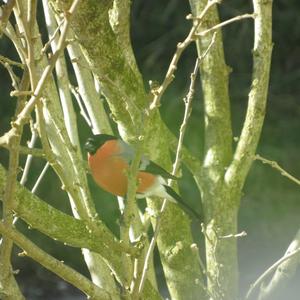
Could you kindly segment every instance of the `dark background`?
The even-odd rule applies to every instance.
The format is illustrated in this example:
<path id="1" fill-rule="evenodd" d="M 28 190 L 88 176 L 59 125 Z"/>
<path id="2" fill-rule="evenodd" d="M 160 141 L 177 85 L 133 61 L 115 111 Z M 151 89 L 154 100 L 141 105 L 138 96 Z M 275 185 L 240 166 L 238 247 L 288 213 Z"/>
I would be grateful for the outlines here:
<path id="1" fill-rule="evenodd" d="M 248 235 L 239 240 L 240 280 L 242 296 L 253 281 L 269 266 L 282 256 L 300 226 L 300 187 L 286 179 L 278 172 L 259 162 L 255 162 L 248 177 L 244 191 L 239 219 L 240 231 L 245 230 Z M 274 45 L 267 113 L 260 143 L 257 153 L 276 162 L 300 179 L 300 164 L 299 160 L 300 134 L 300 34 L 299 1 L 276 0 L 274 4 L 273 19 L 273 37 Z M 134 0 L 132 12 L 132 41 L 138 64 L 145 80 L 146 89 L 150 80 L 162 80 L 178 42 L 184 39 L 191 25 L 185 18 L 189 11 L 188 1 L 175 0 L 165 1 L 154 0 L 150 1 Z M 247 99 L 251 77 L 251 52 L 253 41 L 252 20 L 245 20 L 225 27 L 223 31 L 226 61 L 232 70 L 230 77 L 230 91 L 232 103 L 232 117 L 235 136 L 239 136 L 247 105 Z M 14 267 L 21 270 L 17 277 L 28 299 L 81 299 L 81 294 L 28 258 L 20 258 L 14 255 Z M 195 61 L 195 50 L 193 46 L 187 50 L 179 64 L 176 78 L 162 100 L 161 113 L 163 118 L 173 132 L 177 135 L 183 114 L 183 98 L 187 92 L 189 83 L 189 76 Z M 87 272 L 79 250 L 65 247 L 34 230 L 29 229 L 21 220 L 17 227 L 31 236 L 35 242 L 50 253 L 82 272 Z M 203 123 L 201 91 L 197 91 L 193 104 L 193 111 L 185 140 L 186 146 L 196 155 L 200 156 L 202 149 Z M 70 212 L 70 208 L 66 197 L 60 189 L 60 184 L 54 173 L 50 170 L 36 193 L 57 208 Z M 91 188 L 99 213 L 113 231 L 117 232 L 119 214 L 116 201 L 112 201 L 112 197 L 103 192 L 90 180 Z M 9 128 L 9 123 L 14 112 L 15 102 L 8 96 L 11 89 L 9 76 L 0 65 L 0 88 L 1 92 L 0 111 L 0 136 Z M 180 190 L 183 198 L 200 211 L 199 195 L 190 174 L 184 169 L 183 178 L 180 183 Z M 227 0 L 220 8 L 221 20 L 252 11 L 251 1 Z M 300 288 L 298 283 L 300 276 L 299 272 L 277 299 L 299 299 Z M 31 189 L 44 164 L 42 160 L 35 159 L 26 186 Z M 11 44 L 4 37 L 0 42 L 0 54 L 16 58 Z M 82 143 L 89 133 L 89 129 L 79 117 Z M 0 163 L 7 165 L 7 152 L 0 148 Z M 199 230 L 199 224 L 194 224 L 195 230 Z M 41 11 L 39 19 L 43 20 Z M 21 252 L 15 248 L 15 253 Z"/>

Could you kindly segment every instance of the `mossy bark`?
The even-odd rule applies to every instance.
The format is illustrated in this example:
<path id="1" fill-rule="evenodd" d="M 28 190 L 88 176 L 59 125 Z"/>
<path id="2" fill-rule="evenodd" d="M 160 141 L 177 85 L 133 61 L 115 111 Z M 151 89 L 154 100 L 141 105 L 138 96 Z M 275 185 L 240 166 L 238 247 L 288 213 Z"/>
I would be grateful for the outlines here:
<path id="1" fill-rule="evenodd" d="M 200 69 L 202 87 L 204 98 L 204 119 L 205 123 L 204 154 L 202 170 L 197 181 L 200 186 L 204 212 L 205 221 L 204 228 L 206 251 L 206 258 L 208 277 L 208 291 L 213 299 L 235 299 L 238 292 L 238 275 L 237 246 L 235 238 L 229 239 L 223 239 L 220 237 L 230 234 L 237 234 L 237 215 L 239 204 L 236 198 L 226 186 L 224 179 L 225 172 L 232 158 L 232 138 L 231 119 L 228 86 L 228 73 L 229 68 L 226 65 L 224 56 L 221 31 L 218 31 L 213 46 L 202 62 Z M 219 23 L 216 7 L 215 6 L 209 10 L 199 30 L 199 31 L 207 29 Z M 206 50 L 212 39 L 213 33 L 197 39 L 197 48 L 199 57 Z M 190 1 L 193 15 L 198 17 L 208 1 Z"/>
<path id="2" fill-rule="evenodd" d="M 202 170 L 195 178 L 201 191 L 205 218 L 206 257 L 208 276 L 208 291 L 213 299 L 231 300 L 238 298 L 238 269 L 237 242 L 236 238 L 223 237 L 237 234 L 237 219 L 242 189 L 254 156 L 260 135 L 265 113 L 271 55 L 271 1 L 253 1 L 255 15 L 255 36 L 253 56 L 254 65 L 253 72 L 253 78 L 246 117 L 242 133 L 235 152 L 232 152 L 232 135 L 230 115 L 230 108 L 228 90 L 228 68 L 225 63 L 221 31 L 217 31 L 217 37 L 212 49 L 205 58 L 201 67 L 201 79 L 204 98 L 205 127 L 204 154 Z M 211 27 L 219 22 L 216 5 L 214 6 L 206 16 L 199 30 L 204 30 Z M 190 0 L 193 16 L 199 16 L 208 1 L 204 0 Z M 197 40 L 197 47 L 199 55 L 204 52 L 212 38 L 212 33 Z"/>
<path id="3" fill-rule="evenodd" d="M 72 24 L 72 28 L 87 57 L 90 66 L 100 82 L 102 90 L 106 97 L 114 118 L 118 125 L 119 131 L 123 138 L 130 140 L 137 137 L 141 133 L 140 128 L 144 127 L 144 109 L 149 106 L 151 97 L 145 93 L 143 81 L 135 62 L 128 36 L 113 26 L 115 11 L 113 15 L 111 9 L 117 8 L 112 1 L 107 1 L 88 0 L 81 3 Z M 198 262 L 198 254 L 191 250 L 192 239 L 189 220 L 174 205 L 169 205 L 163 220 L 160 234 L 158 238 L 158 245 L 168 286 L 173 299 L 196 299 L 202 298 L 204 294 L 202 275 Z M 145 137 L 145 148 L 151 158 L 169 170 L 170 165 L 169 146 L 167 138 L 163 133 L 164 126 L 157 111 L 151 115 L 149 122 L 150 126 L 146 127 L 142 132 Z M 67 9 L 71 1 L 51 1 L 57 11 Z M 158 210 L 161 202 L 149 201 L 149 205 Z"/>
<path id="4" fill-rule="evenodd" d="M 30 225 L 31 228 L 36 229 L 52 238 L 72 247 L 84 248 L 89 250 L 97 256 L 99 254 L 107 261 L 112 271 L 115 272 L 115 276 L 121 280 L 123 279 L 122 269 L 121 254 L 127 251 L 102 223 L 97 225 L 98 231 L 90 230 L 87 221 L 76 219 L 54 208 L 43 201 L 19 184 L 17 184 L 15 207 L 13 208 L 17 216 L 21 218 Z M 159 295 L 151 285 L 149 281 L 146 281 L 145 290 L 143 296 L 146 299 L 160 299 Z M 3 193 L 7 178 L 5 169 L 0 164 L 0 194 Z"/>

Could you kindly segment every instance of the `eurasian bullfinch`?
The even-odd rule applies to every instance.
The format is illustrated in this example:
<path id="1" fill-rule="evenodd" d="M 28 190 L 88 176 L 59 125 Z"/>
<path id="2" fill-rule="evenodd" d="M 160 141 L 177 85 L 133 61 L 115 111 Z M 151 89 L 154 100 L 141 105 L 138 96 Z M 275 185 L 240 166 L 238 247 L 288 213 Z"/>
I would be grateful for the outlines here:
<path id="1" fill-rule="evenodd" d="M 126 197 L 128 183 L 127 174 L 129 166 L 134 157 L 135 153 L 134 149 L 128 144 L 114 136 L 105 134 L 98 134 L 88 138 L 84 146 L 85 149 L 88 153 L 88 162 L 93 177 L 96 183 L 103 189 L 117 196 Z M 172 188 L 167 185 L 166 179 L 178 179 L 169 173 L 161 167 L 145 157 L 142 157 L 137 178 L 137 198 L 142 198 L 154 196 L 160 197 L 176 203 L 186 212 L 191 213 L 199 219 L 201 219 L 200 215 L 187 205 L 177 193 Z"/>

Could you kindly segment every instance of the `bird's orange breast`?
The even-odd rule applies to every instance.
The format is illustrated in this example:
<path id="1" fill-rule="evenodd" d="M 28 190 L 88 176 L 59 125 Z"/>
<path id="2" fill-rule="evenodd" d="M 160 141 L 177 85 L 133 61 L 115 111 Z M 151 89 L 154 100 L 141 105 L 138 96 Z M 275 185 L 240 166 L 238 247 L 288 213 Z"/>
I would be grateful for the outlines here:
<path id="1" fill-rule="evenodd" d="M 97 184 L 105 190 L 115 195 L 124 197 L 126 195 L 128 183 L 127 174 L 129 166 L 126 160 L 122 158 L 121 150 L 117 142 L 115 140 L 106 142 L 94 155 L 89 155 L 89 158 L 88 158 L 93 177 Z M 155 176 L 149 173 L 145 172 L 138 172 L 138 185 L 137 192 L 142 193 L 153 185 L 155 180 Z"/>

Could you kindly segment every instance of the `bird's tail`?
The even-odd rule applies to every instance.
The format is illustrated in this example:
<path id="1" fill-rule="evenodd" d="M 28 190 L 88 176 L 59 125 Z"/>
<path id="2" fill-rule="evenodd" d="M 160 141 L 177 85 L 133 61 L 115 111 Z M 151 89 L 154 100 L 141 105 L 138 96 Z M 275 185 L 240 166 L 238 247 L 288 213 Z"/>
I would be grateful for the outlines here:
<path id="1" fill-rule="evenodd" d="M 198 213 L 188 205 L 184 202 L 184 201 L 172 188 L 167 185 L 163 185 L 166 191 L 176 202 L 186 213 L 195 217 L 201 222 L 203 221 L 203 219 L 199 213 Z"/>

